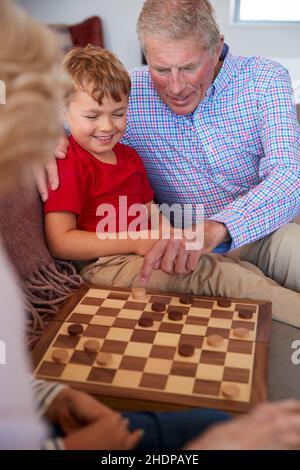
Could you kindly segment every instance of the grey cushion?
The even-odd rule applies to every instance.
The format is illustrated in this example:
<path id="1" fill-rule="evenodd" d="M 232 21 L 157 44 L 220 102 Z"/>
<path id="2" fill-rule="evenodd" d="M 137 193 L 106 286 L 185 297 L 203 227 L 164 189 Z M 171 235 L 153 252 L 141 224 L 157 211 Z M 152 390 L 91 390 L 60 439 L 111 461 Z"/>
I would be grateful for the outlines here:
<path id="1" fill-rule="evenodd" d="M 272 321 L 272 333 L 269 353 L 268 392 L 268 398 L 271 400 L 275 400 L 287 398 L 300 398 L 300 365 L 293 365 L 291 358 L 292 354 L 295 350 L 291 347 L 294 340 L 300 340 L 300 329 L 276 321 Z"/>

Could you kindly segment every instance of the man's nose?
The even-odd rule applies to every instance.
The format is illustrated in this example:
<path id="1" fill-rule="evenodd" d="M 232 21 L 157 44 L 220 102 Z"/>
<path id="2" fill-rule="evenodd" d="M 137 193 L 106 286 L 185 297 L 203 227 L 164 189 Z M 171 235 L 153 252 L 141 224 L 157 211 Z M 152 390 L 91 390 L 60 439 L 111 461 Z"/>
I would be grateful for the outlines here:
<path id="1" fill-rule="evenodd" d="M 185 81 L 183 75 L 181 71 L 177 69 L 172 69 L 169 78 L 169 92 L 173 95 L 180 95 L 180 93 L 184 90 L 185 86 Z"/>

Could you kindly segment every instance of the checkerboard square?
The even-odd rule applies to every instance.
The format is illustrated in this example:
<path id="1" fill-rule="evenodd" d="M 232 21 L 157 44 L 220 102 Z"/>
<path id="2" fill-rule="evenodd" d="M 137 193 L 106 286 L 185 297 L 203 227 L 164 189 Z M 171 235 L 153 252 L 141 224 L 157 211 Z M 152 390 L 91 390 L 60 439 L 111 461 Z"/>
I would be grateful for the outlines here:
<path id="1" fill-rule="evenodd" d="M 159 374 L 147 373 L 143 373 L 143 375 L 139 385 L 142 388 L 159 389 L 163 390 L 165 387 L 167 380 L 168 377 L 164 375 Z"/>
<path id="2" fill-rule="evenodd" d="M 124 356 L 120 364 L 120 368 L 126 370 L 130 370 L 143 371 L 146 363 L 146 358 L 141 358 L 133 356 Z"/>
<path id="3" fill-rule="evenodd" d="M 135 342 L 131 341 L 132 342 L 128 343 L 126 348 L 124 352 L 125 354 L 130 356 L 145 357 L 149 357 L 151 349 L 152 349 L 152 344 L 148 343 Z"/>
<path id="4" fill-rule="evenodd" d="M 213 396 L 218 396 L 220 392 L 220 385 L 221 385 L 219 381 L 206 380 L 196 379 L 194 388 L 192 393 L 199 394 Z"/>
<path id="5" fill-rule="evenodd" d="M 75 350 L 70 359 L 70 363 L 74 363 L 82 365 L 91 365 L 93 364 L 96 357 L 96 353 L 88 353 L 84 351 L 81 351 Z"/>
<path id="6" fill-rule="evenodd" d="M 133 336 L 133 332 L 131 329 L 119 328 L 111 327 L 107 333 L 106 336 L 106 338 L 110 340 L 125 341 L 130 341 L 131 337 Z"/>
<path id="7" fill-rule="evenodd" d="M 61 364 L 53 362 L 50 362 L 44 361 L 40 367 L 38 368 L 37 373 L 40 376 L 56 377 L 59 378 L 62 374 L 65 368 L 65 364 Z"/>
<path id="8" fill-rule="evenodd" d="M 92 368 L 90 373 L 87 379 L 87 381 L 99 382 L 111 384 L 113 381 L 114 377 L 116 373 L 116 370 L 104 368 Z"/>
<path id="9" fill-rule="evenodd" d="M 196 373 L 197 368 L 197 364 L 192 364 L 185 362 L 174 362 L 172 366 L 170 374 L 174 375 L 178 375 L 183 376 L 194 377 Z"/>
<path id="10" fill-rule="evenodd" d="M 170 360 L 165 359 L 149 358 L 146 363 L 144 370 L 146 372 L 150 373 L 154 373 L 158 371 L 162 374 L 168 375 L 170 372 L 172 364 L 172 361 Z"/>
<path id="11" fill-rule="evenodd" d="M 154 344 L 156 345 L 151 346 L 151 350 L 150 357 L 164 359 L 173 359 L 177 349 L 176 347 L 162 345 L 158 345 Z"/>
<path id="12" fill-rule="evenodd" d="M 210 363 L 202 363 L 197 366 L 196 377 L 197 378 L 203 380 L 222 381 L 224 369 L 222 365 L 217 365 Z"/>

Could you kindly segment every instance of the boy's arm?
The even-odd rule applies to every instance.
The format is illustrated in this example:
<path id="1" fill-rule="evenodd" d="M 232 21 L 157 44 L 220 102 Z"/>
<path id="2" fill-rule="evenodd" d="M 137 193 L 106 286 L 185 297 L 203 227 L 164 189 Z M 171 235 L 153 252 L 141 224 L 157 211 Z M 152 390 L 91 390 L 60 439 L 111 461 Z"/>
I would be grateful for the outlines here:
<path id="1" fill-rule="evenodd" d="M 80 260 L 85 260 L 94 259 L 101 256 L 107 256 L 111 255 L 135 253 L 136 251 L 137 240 L 133 240 L 128 237 L 125 239 L 120 239 L 119 234 L 115 234 L 115 239 L 110 239 L 102 240 L 98 238 L 96 232 L 89 232 L 76 229 L 76 214 L 69 212 L 50 212 L 45 215 L 45 233 L 48 246 L 50 251 L 54 257 L 63 259 Z"/>
<path id="2" fill-rule="evenodd" d="M 160 237 L 161 239 L 161 234 L 165 232 L 172 231 L 172 226 L 169 221 L 159 210 L 157 206 L 153 200 L 152 200 L 145 204 L 148 214 L 148 218 L 151 222 L 151 226 L 153 230 L 159 230 Z"/>

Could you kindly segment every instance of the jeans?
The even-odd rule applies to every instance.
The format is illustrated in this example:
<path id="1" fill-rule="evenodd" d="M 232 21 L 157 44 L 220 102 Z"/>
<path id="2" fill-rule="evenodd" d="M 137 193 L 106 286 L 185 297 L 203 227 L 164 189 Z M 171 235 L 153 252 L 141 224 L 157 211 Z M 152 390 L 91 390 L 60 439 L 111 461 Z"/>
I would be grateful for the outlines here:
<path id="1" fill-rule="evenodd" d="M 224 413 L 213 410 L 205 409 L 193 409 L 184 411 L 159 413 L 149 412 L 125 412 L 121 414 L 129 420 L 129 429 L 132 431 L 138 429 L 144 430 L 144 435 L 136 450 L 146 451 L 177 450 L 181 448 L 191 440 L 201 434 L 210 426 L 230 419 L 230 416 Z"/>

